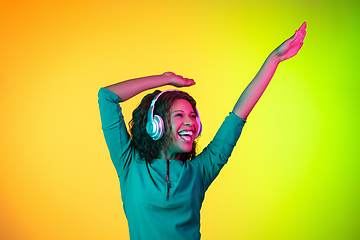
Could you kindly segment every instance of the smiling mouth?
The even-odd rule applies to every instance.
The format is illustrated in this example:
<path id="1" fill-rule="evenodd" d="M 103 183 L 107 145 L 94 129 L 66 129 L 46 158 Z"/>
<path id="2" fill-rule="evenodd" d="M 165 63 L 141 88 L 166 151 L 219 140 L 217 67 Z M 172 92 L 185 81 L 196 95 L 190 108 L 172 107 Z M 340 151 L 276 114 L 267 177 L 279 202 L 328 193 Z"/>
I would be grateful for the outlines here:
<path id="1" fill-rule="evenodd" d="M 190 130 L 185 131 L 185 130 L 183 131 L 179 131 L 178 134 L 183 141 L 187 143 L 191 143 L 192 141 L 193 131 L 188 131 Z"/>

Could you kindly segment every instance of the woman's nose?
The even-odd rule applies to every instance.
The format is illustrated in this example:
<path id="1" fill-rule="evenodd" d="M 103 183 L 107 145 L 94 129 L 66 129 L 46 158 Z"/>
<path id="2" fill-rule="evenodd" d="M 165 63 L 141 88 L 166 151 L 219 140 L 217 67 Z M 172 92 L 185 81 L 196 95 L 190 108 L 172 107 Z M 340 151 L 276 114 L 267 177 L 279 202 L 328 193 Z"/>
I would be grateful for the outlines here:
<path id="1" fill-rule="evenodd" d="M 184 122 L 183 125 L 191 127 L 189 126 L 192 126 L 192 124 L 187 122 Z"/>

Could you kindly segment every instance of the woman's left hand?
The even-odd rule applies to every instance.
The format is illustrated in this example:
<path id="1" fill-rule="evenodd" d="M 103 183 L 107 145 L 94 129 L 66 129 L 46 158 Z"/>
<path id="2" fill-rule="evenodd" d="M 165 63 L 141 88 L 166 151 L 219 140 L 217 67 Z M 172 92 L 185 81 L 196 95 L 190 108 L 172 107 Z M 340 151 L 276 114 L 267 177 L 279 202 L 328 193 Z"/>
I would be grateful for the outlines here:
<path id="1" fill-rule="evenodd" d="M 194 85 L 195 85 L 195 83 L 193 79 L 185 78 L 183 76 L 175 74 L 176 73 L 170 72 L 167 72 L 163 73 L 163 76 L 168 77 L 170 80 L 170 85 L 180 88 L 183 87 L 188 87 Z"/>
<path id="2" fill-rule="evenodd" d="M 274 50 L 274 53 L 278 56 L 280 61 L 283 61 L 292 57 L 296 55 L 300 49 L 302 47 L 304 38 L 306 34 L 306 27 L 307 25 L 305 21 L 298 30 L 296 30 L 295 34 L 284 42 L 278 47 Z"/>

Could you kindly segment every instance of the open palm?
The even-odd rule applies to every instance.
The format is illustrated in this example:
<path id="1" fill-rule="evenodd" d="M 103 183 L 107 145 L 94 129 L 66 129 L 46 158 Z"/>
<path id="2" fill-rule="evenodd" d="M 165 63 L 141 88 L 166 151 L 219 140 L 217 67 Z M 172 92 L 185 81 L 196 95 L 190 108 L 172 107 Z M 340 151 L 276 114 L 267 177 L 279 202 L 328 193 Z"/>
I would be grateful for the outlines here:
<path id="1" fill-rule="evenodd" d="M 285 41 L 278 47 L 276 48 L 274 52 L 279 56 L 280 61 L 283 61 L 292 57 L 296 55 L 301 48 L 303 44 L 303 41 L 305 37 L 306 33 L 306 27 L 307 25 L 305 21 L 301 26 L 295 33 L 294 35 Z"/>

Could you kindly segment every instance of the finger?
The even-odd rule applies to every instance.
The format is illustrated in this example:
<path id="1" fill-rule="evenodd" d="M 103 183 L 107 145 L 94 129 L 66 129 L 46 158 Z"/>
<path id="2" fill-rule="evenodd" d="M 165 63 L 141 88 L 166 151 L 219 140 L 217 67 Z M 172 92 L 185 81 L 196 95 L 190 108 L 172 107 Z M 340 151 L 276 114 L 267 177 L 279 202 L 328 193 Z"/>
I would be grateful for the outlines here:
<path id="1" fill-rule="evenodd" d="M 193 79 L 189 79 L 188 83 L 189 85 L 188 86 L 194 85 L 195 83 Z"/>
<path id="2" fill-rule="evenodd" d="M 187 78 L 183 78 L 182 81 L 183 86 L 190 86 L 192 81 L 194 80 Z"/>
<path id="3" fill-rule="evenodd" d="M 163 74 L 170 75 L 177 75 L 175 73 L 171 72 L 166 72 Z"/>
<path id="4" fill-rule="evenodd" d="M 299 29 L 295 31 L 296 38 L 299 38 L 300 36 L 300 39 L 306 26 L 306 23 L 304 22 Z"/>
<path id="5" fill-rule="evenodd" d="M 299 52 L 303 45 L 303 42 L 300 42 L 298 48 L 297 47 L 295 55 Z"/>
<path id="6" fill-rule="evenodd" d="M 307 25 L 307 23 L 305 22 L 303 22 L 299 29 L 299 32 L 301 29 L 301 31 L 306 29 Z"/>
<path id="7" fill-rule="evenodd" d="M 300 36 L 299 38 L 301 42 L 302 41 L 303 41 L 305 37 L 306 33 L 306 31 L 303 31 Z"/>
<path id="8" fill-rule="evenodd" d="M 297 38 L 298 42 L 302 42 L 304 40 L 306 33 L 305 29 L 300 29 L 302 30 L 297 31 Z"/>
<path id="9" fill-rule="evenodd" d="M 304 28 L 302 28 L 301 31 L 302 36 L 304 36 L 306 33 L 306 29 Z"/>

